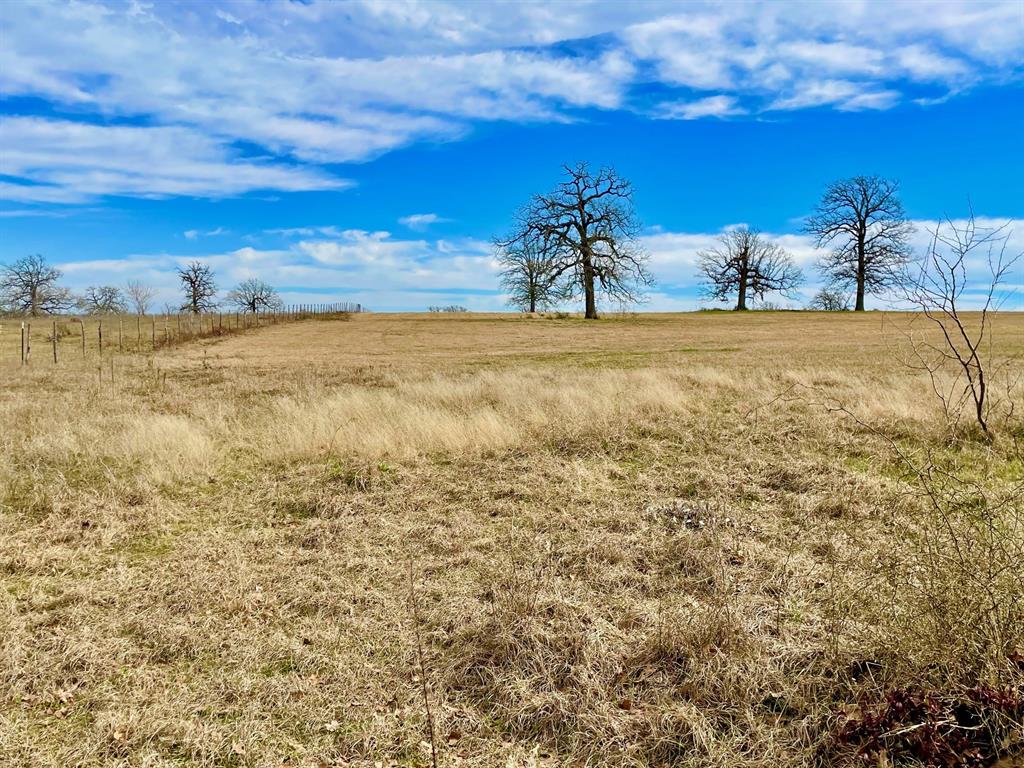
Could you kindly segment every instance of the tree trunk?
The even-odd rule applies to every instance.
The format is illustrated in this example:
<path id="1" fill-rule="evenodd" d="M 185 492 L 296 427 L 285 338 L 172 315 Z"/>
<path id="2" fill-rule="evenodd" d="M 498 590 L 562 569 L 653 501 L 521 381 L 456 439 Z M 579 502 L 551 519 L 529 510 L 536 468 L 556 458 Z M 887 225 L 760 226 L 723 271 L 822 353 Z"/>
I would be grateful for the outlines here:
<path id="1" fill-rule="evenodd" d="M 531 292 L 530 299 L 529 312 L 532 314 L 536 312 L 536 299 L 535 294 Z"/>
<path id="2" fill-rule="evenodd" d="M 739 285 L 737 304 L 735 308 L 738 311 L 743 311 L 747 310 L 746 301 L 747 279 L 746 274 L 741 274 Z"/>
<path id="3" fill-rule="evenodd" d="M 583 273 L 583 277 L 585 297 L 585 319 L 598 319 L 596 307 L 596 302 L 594 282 L 594 273 L 589 253 L 584 254 Z"/>
<path id="4" fill-rule="evenodd" d="M 856 296 L 855 311 L 865 311 L 865 275 L 866 269 L 864 240 L 862 235 L 858 243 L 858 254 L 857 275 Z"/>

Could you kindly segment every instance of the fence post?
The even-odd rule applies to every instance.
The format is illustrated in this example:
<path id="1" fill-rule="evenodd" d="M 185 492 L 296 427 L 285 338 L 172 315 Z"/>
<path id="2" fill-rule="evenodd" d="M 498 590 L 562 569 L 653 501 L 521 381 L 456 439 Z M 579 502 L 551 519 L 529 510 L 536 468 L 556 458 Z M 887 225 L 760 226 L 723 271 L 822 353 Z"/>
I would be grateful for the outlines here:
<path id="1" fill-rule="evenodd" d="M 81 340 L 82 352 L 83 360 L 86 356 L 86 333 L 83 319 L 79 319 L 78 322 L 80 322 L 81 330 Z"/>
<path id="2" fill-rule="evenodd" d="M 28 322 L 26 332 L 26 351 L 25 356 L 26 364 L 30 364 L 31 346 L 31 323 Z"/>
<path id="3" fill-rule="evenodd" d="M 21 323 L 21 344 L 20 351 L 21 361 L 21 365 L 26 365 L 25 338 L 25 324 L 23 320 Z"/>
<path id="4" fill-rule="evenodd" d="M 156 347 L 156 332 L 155 315 L 152 319 L 152 326 L 151 330 L 152 336 L 151 341 L 152 345 L 152 349 L 155 353 Z"/>
<path id="5" fill-rule="evenodd" d="M 103 335 L 102 320 L 98 320 L 98 336 L 99 356 L 102 357 L 103 347 Z"/>
<path id="6" fill-rule="evenodd" d="M 140 353 L 142 349 L 141 334 L 141 315 L 137 314 L 137 349 Z"/>
<path id="7" fill-rule="evenodd" d="M 53 359 L 55 366 L 58 362 L 57 335 L 57 325 L 54 319 L 52 327 L 52 343 Z"/>
<path id="8" fill-rule="evenodd" d="M 119 352 L 123 353 L 123 319 L 119 317 L 118 320 L 118 348 Z"/>

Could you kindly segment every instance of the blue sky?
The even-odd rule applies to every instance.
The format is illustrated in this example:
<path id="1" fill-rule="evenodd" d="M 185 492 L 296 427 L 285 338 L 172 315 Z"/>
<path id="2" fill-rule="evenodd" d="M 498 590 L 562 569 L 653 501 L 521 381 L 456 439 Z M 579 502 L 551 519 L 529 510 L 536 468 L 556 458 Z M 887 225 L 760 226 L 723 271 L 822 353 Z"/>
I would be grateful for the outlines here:
<path id="1" fill-rule="evenodd" d="M 0 9 L 0 263 L 36 251 L 60 264 L 71 287 L 140 279 L 161 289 L 161 302 L 174 300 L 174 268 L 195 257 L 213 264 L 223 289 L 253 274 L 277 284 L 288 301 L 358 300 L 377 310 L 414 310 L 453 301 L 474 309 L 502 309 L 489 238 L 504 231 L 518 205 L 558 182 L 560 164 L 579 160 L 613 165 L 632 181 L 656 284 L 647 308 L 690 309 L 697 307 L 695 256 L 729 226 L 748 223 L 777 238 L 808 271 L 807 295 L 816 288 L 815 249 L 799 227 L 829 180 L 871 172 L 897 179 L 921 249 L 936 218 L 964 216 L 969 201 L 987 224 L 1023 218 L 1021 129 L 1024 124 L 1024 3 L 663 3 L 315 2 L 113 2 L 35 3 L 11 1 Z M 1024 223 L 1012 235 L 1011 249 L 1024 250 Z"/>

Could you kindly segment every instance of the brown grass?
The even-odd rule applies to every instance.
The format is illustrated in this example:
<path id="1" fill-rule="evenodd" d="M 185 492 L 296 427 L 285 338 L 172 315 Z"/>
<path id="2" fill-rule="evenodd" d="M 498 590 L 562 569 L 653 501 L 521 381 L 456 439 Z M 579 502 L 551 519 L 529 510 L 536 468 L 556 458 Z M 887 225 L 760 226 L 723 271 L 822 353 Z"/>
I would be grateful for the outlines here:
<path id="1" fill-rule="evenodd" d="M 17 766 L 319 766 L 430 765 L 423 671 L 443 766 L 743 766 L 843 764 L 851 753 L 831 739 L 842 712 L 897 687 L 950 691 L 980 683 L 1021 686 L 1012 653 L 1024 651 L 1021 421 L 1011 416 L 994 445 L 949 436 L 927 382 L 900 366 L 900 315 L 701 313 L 601 320 L 471 316 L 358 316 L 349 321 L 287 324 L 146 355 L 97 359 L 53 361 L 36 350 L 27 370 L 0 355 L 0 696 L 0 756 Z M 1024 352 L 1024 315 L 997 316 L 996 346 L 1005 357 Z M 936 470 L 930 500 L 899 456 Z M 1020 723 L 1002 723 L 998 736 L 1011 749 Z"/>

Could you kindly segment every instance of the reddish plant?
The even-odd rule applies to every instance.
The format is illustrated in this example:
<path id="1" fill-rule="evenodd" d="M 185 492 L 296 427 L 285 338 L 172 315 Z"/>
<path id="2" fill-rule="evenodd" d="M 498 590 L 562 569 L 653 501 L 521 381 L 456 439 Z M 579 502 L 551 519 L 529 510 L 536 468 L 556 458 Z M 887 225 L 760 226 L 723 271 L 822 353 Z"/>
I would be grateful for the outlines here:
<path id="1" fill-rule="evenodd" d="M 836 734 L 836 740 L 840 745 L 856 746 L 856 756 L 865 763 L 874 763 L 884 756 L 895 762 L 911 760 L 932 768 L 984 768 L 993 764 L 1000 755 L 999 733 L 1008 722 L 1020 725 L 1024 712 L 1024 694 L 1020 689 L 992 687 L 982 685 L 968 689 L 957 695 L 945 694 L 913 688 L 896 689 L 886 694 L 882 700 L 873 703 L 862 702 L 857 716 L 847 716 Z"/>

